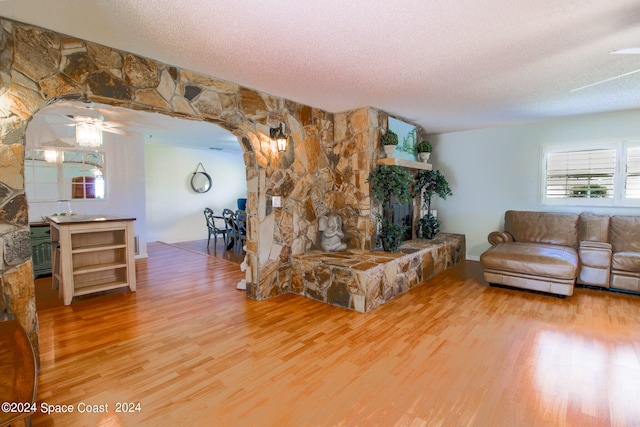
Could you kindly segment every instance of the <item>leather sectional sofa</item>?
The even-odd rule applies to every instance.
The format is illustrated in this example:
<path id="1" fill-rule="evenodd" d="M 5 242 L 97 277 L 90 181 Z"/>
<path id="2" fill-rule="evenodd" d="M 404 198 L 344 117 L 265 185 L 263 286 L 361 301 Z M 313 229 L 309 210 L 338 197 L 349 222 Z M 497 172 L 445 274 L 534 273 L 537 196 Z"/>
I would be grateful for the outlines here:
<path id="1" fill-rule="evenodd" d="M 505 214 L 504 231 L 495 231 L 489 234 L 489 242 L 493 245 L 479 257 L 484 270 L 484 279 L 491 284 L 508 286 L 566 296 L 572 295 L 575 284 L 635 292 L 640 292 L 640 217 L 630 216 L 608 216 L 604 215 L 522 211 L 509 210 Z"/>

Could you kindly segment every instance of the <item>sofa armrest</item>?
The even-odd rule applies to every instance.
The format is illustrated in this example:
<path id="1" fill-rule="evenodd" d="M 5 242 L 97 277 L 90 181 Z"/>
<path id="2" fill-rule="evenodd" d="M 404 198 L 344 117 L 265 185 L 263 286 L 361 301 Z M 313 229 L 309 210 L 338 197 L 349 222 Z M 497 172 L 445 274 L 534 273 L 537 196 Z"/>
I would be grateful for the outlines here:
<path id="1" fill-rule="evenodd" d="M 580 249 L 599 249 L 612 251 L 612 245 L 608 243 L 595 241 L 580 241 L 579 246 Z"/>
<path id="2" fill-rule="evenodd" d="M 509 242 L 513 242 L 514 240 L 512 235 L 507 232 L 495 231 L 491 232 L 488 236 L 488 240 L 491 245 L 495 245 L 501 243 Z"/>
<path id="3" fill-rule="evenodd" d="M 581 269 L 590 268 L 607 269 L 607 276 L 610 268 L 612 257 L 612 247 L 609 243 L 590 241 L 581 241 L 578 250 L 581 265 Z"/>
<path id="4" fill-rule="evenodd" d="M 612 246 L 608 243 L 596 241 L 580 241 L 578 249 L 580 264 L 579 274 L 577 279 L 577 283 L 590 286 L 595 286 L 605 288 L 609 288 L 610 284 L 610 278 L 612 255 Z"/>

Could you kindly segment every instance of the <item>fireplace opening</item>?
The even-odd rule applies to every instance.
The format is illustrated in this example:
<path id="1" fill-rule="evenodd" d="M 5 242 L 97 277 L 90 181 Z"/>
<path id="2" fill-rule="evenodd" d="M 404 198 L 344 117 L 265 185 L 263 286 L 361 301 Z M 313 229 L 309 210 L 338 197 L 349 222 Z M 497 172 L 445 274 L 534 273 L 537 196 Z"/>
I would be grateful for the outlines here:
<path id="1" fill-rule="evenodd" d="M 401 240 L 405 242 L 413 239 L 414 210 L 414 199 L 406 203 L 397 202 L 391 204 L 391 216 L 387 208 L 388 207 L 382 207 L 381 215 L 390 220 L 393 224 L 405 226 L 405 230 Z M 373 247 L 374 250 L 383 250 L 383 245 L 380 236 L 374 236 Z"/>
<path id="2" fill-rule="evenodd" d="M 402 238 L 404 242 L 412 239 L 413 217 L 413 203 L 414 202 L 410 201 L 406 203 L 395 203 L 393 206 L 393 211 L 392 222 L 395 224 L 402 225 L 406 227 L 405 233 Z"/>

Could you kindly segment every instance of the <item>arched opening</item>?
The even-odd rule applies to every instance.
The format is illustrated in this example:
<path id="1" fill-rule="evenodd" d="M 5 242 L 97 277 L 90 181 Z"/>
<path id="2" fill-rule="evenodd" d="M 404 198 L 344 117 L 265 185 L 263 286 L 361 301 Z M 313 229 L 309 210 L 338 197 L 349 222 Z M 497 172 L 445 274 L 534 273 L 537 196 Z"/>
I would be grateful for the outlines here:
<path id="1" fill-rule="evenodd" d="M 135 217 L 137 257 L 146 257 L 147 242 L 158 241 L 172 243 L 198 239 L 207 235 L 202 212 L 207 206 L 220 215 L 223 208 L 236 209 L 237 198 L 247 198 L 246 171 L 242 149 L 236 136 L 214 124 L 100 104 L 60 101 L 51 104 L 38 111 L 29 123 L 26 134 L 25 189 L 29 205 L 30 223 L 57 212 L 57 200 L 69 200 L 74 213 L 82 215 L 121 215 Z M 75 137 L 75 124 L 84 117 L 99 118 L 102 122 L 102 144 L 96 148 L 79 146 Z M 205 194 L 196 193 L 189 185 L 189 179 L 199 163 L 212 175 L 214 186 Z M 90 197 L 77 197 L 77 184 L 71 180 L 84 178 L 91 179 L 91 188 L 101 189 L 96 184 L 102 184 L 102 193 L 91 192 Z M 99 158 L 100 170 L 96 172 L 96 165 L 87 165 L 83 173 L 77 162 L 91 156 Z M 44 159 L 47 154 L 54 156 L 53 161 Z M 68 161 L 63 161 L 62 154 L 66 154 Z"/>

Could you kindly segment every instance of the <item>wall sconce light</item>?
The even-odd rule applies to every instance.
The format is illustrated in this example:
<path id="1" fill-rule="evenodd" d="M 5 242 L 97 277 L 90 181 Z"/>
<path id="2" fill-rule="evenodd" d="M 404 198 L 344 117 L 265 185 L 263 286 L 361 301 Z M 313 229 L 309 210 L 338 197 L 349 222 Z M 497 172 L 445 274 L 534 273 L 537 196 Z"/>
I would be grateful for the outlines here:
<path id="1" fill-rule="evenodd" d="M 277 147 L 278 151 L 282 152 L 286 151 L 287 141 L 287 136 L 284 130 L 284 123 L 281 122 L 278 128 L 270 128 L 270 136 L 272 140 L 275 140 Z"/>
<path id="2" fill-rule="evenodd" d="M 99 125 L 92 119 L 77 122 L 75 126 L 76 130 L 76 141 L 79 146 L 86 147 L 95 148 L 102 145 L 102 130 Z"/>

